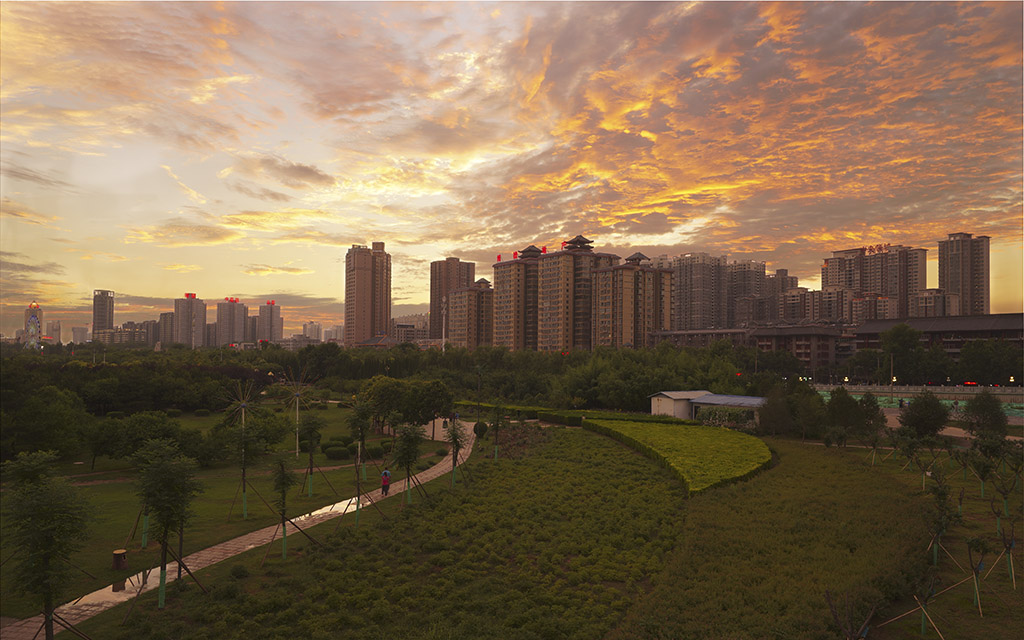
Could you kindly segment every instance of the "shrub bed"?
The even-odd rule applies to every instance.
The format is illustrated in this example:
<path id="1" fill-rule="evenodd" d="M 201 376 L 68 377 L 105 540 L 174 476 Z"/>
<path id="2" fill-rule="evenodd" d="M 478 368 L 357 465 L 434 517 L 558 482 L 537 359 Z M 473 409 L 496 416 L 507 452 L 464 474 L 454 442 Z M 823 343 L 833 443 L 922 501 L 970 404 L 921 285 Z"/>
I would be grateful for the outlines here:
<path id="1" fill-rule="evenodd" d="M 672 470 L 686 485 L 691 495 L 725 483 L 748 477 L 771 463 L 771 452 L 762 441 L 752 436 L 722 428 L 668 423 L 645 423 L 621 421 L 597 421 L 588 419 L 582 424 L 585 428 L 614 438 L 638 450 Z"/>

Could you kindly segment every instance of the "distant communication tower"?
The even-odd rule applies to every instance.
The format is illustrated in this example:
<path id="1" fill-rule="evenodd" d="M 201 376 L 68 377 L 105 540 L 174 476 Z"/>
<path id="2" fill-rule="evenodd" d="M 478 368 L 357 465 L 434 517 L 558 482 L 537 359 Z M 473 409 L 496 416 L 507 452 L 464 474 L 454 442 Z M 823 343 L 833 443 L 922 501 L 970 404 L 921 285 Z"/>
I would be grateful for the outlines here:
<path id="1" fill-rule="evenodd" d="M 31 348 L 36 349 L 40 348 L 40 339 L 42 335 L 42 317 L 43 313 L 39 305 L 34 300 L 25 311 L 25 340 L 26 348 Z"/>

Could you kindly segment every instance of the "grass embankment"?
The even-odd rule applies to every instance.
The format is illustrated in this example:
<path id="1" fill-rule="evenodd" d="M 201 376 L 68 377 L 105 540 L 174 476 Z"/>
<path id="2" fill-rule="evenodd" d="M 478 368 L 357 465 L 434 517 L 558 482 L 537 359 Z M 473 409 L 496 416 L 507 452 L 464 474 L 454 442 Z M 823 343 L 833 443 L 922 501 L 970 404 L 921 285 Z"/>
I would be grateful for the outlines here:
<path id="1" fill-rule="evenodd" d="M 398 512 L 399 502 L 386 501 L 387 521 L 368 510 L 358 530 L 351 527 L 352 516 L 345 516 L 340 535 L 331 535 L 335 522 L 311 530 L 326 546 L 322 551 L 297 538 L 286 563 L 274 551 L 263 569 L 258 566 L 265 549 L 257 549 L 200 573 L 212 593 L 205 597 L 193 585 L 169 598 L 166 611 L 156 611 L 155 594 L 145 594 L 125 628 L 117 626 L 126 613 L 123 605 L 81 626 L 91 637 L 210 638 L 601 638 L 760 638 L 769 637 L 834 638 L 823 590 L 852 594 L 857 603 L 898 593 L 923 562 L 927 536 L 920 513 L 925 503 L 884 474 L 864 466 L 858 456 L 786 442 L 777 443 L 780 465 L 752 480 L 708 491 L 690 500 L 673 473 L 603 437 L 576 429 L 551 429 L 550 440 L 519 460 L 483 460 L 481 447 L 469 463 L 474 482 L 449 493 L 446 477 L 428 486 L 436 499 Z"/>
<path id="2" fill-rule="evenodd" d="M 721 484 L 747 477 L 771 463 L 771 452 L 762 441 L 752 436 L 722 428 L 697 425 L 588 420 L 584 421 L 584 427 L 619 440 L 642 452 L 672 469 L 687 485 L 692 495 Z"/>
<path id="3" fill-rule="evenodd" d="M 136 492 L 134 469 L 119 468 L 105 473 L 68 479 L 74 482 L 100 482 L 77 487 L 90 504 L 88 537 L 82 549 L 71 558 L 72 564 L 92 574 L 94 579 L 80 571 L 72 571 L 72 581 L 62 600 L 68 601 L 106 586 L 159 563 L 159 548 L 155 531 L 150 529 L 147 548 L 141 549 L 142 523 L 140 519 L 134 537 L 128 538 L 139 515 L 141 505 Z M 184 553 L 188 554 L 278 522 L 280 518 L 265 505 L 256 492 L 272 504 L 274 499 L 269 456 L 248 469 L 248 477 L 252 487 L 247 493 L 248 519 L 242 520 L 240 488 L 240 471 L 235 466 L 201 470 L 197 475 L 205 490 L 193 501 L 194 518 L 185 530 Z M 302 514 L 355 495 L 355 470 L 352 461 L 329 461 L 319 452 L 314 462 L 326 471 L 314 473 L 313 496 L 307 496 L 305 484 L 289 493 L 288 512 L 293 515 Z M 0 578 L 0 616 L 20 618 L 29 617 L 40 613 L 41 605 L 15 591 L 11 572 L 2 571 Z M 440 442 L 424 442 L 421 450 L 425 456 L 418 465 L 423 468 L 441 459 L 434 451 L 447 446 Z M 129 570 L 112 570 L 112 551 L 121 548 L 128 548 Z M 369 463 L 365 490 L 379 487 L 379 476 L 374 465 Z M 308 459 L 304 452 L 297 459 L 289 455 L 298 478 L 302 479 Z M 0 556 L 6 559 L 15 552 L 0 537 Z M 395 482 L 405 477 L 401 469 L 393 469 Z M 177 554 L 177 536 L 172 536 L 172 549 Z"/>

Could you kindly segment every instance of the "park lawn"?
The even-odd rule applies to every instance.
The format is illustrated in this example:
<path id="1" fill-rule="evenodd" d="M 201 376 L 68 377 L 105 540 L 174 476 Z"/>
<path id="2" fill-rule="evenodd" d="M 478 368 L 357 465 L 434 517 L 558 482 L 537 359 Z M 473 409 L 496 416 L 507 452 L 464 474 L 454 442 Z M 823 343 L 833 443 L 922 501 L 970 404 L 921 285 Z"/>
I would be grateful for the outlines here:
<path id="1" fill-rule="evenodd" d="M 86 481 L 101 482 L 78 487 L 92 508 L 88 537 L 82 549 L 72 557 L 72 563 L 96 577 L 92 578 L 75 570 L 64 600 L 69 600 L 103 587 L 153 565 L 158 561 L 159 547 L 155 539 L 156 532 L 151 529 L 147 549 L 141 549 L 141 520 L 133 539 L 126 543 L 140 509 L 132 472 L 128 470 L 119 473 L 68 479 L 74 482 Z M 197 476 L 205 489 L 193 503 L 194 521 L 187 527 L 184 538 L 184 554 L 190 553 L 278 522 L 279 518 L 252 491 L 248 492 L 248 519 L 241 518 L 241 497 L 235 495 L 240 483 L 240 471 L 236 466 L 200 470 Z M 325 473 L 314 473 L 313 497 L 306 496 L 305 484 L 290 491 L 288 511 L 292 514 L 302 514 L 355 495 L 355 472 L 352 461 L 330 461 L 318 452 L 314 460 Z M 22 618 L 38 614 L 41 608 L 29 598 L 16 592 L 11 571 L 3 571 L 0 579 L 0 616 Z M 269 502 L 273 503 L 273 488 L 269 472 L 271 455 L 249 468 L 248 475 L 256 490 Z M 446 443 L 425 441 L 422 445 L 420 467 L 435 463 L 442 458 L 435 453 Z M 112 551 L 127 547 L 130 570 L 112 570 Z M 368 464 L 366 491 L 379 487 L 379 473 L 374 464 Z M 308 460 L 307 454 L 301 453 L 294 461 L 293 469 L 301 481 Z M 0 555 L 5 559 L 13 553 L 0 537 Z M 392 469 L 395 481 L 405 477 L 403 469 Z M 177 554 L 177 537 L 173 536 L 173 551 Z M 235 500 L 231 520 L 226 517 Z"/>

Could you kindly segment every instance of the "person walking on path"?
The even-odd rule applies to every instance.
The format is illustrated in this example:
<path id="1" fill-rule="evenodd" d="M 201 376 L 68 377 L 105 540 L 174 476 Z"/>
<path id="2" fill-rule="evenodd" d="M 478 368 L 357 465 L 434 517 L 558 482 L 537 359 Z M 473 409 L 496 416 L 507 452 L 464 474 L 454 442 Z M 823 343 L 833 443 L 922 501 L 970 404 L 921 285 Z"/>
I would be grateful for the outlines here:
<path id="1" fill-rule="evenodd" d="M 391 473 L 386 466 L 381 475 L 381 488 L 383 497 L 388 495 L 391 477 Z"/>

